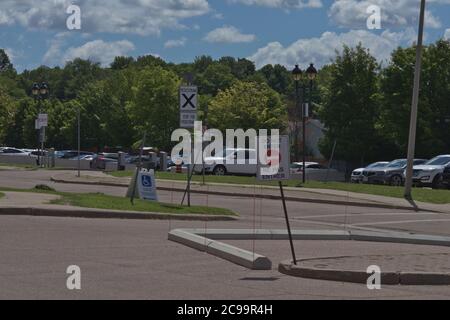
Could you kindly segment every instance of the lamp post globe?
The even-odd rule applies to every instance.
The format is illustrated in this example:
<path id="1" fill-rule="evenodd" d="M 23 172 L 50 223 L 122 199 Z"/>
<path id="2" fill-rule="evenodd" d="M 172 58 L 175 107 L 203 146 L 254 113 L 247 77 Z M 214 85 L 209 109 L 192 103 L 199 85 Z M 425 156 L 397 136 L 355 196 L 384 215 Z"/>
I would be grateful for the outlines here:
<path id="1" fill-rule="evenodd" d="M 294 81 L 298 82 L 299 81 L 302 79 L 302 70 L 300 69 L 298 64 L 297 64 L 292 72 L 293 77 Z"/>
<path id="2" fill-rule="evenodd" d="M 308 79 L 312 81 L 316 79 L 317 75 L 318 72 L 317 72 L 316 68 L 315 68 L 313 63 L 312 62 L 308 68 L 307 67 L 306 73 L 308 77 Z"/>
<path id="3" fill-rule="evenodd" d="M 38 96 L 40 92 L 40 88 L 38 84 L 36 83 L 34 83 L 32 87 L 32 94 L 35 98 L 36 97 Z"/>

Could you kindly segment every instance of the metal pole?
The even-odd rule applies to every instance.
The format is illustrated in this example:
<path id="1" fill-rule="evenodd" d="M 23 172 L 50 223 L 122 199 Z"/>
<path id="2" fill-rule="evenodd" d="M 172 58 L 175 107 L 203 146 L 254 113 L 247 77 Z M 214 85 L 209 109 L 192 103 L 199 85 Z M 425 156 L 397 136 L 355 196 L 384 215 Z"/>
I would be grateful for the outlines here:
<path id="1" fill-rule="evenodd" d="M 134 206 L 134 201 L 136 190 L 136 185 L 138 181 L 139 173 L 141 171 L 142 167 L 142 162 L 143 150 L 145 146 L 146 140 L 146 132 L 144 132 L 143 138 L 141 144 L 139 158 L 139 162 L 135 173 L 134 182 L 130 199 L 131 202 Z"/>
<path id="2" fill-rule="evenodd" d="M 303 136 L 302 157 L 303 166 L 302 181 L 304 185 L 306 181 L 306 124 L 305 107 L 304 100 L 306 99 L 303 99 L 302 108 L 302 129 L 303 133 L 302 134 Z M 305 88 L 303 91 L 303 98 L 305 95 Z"/>
<path id="3" fill-rule="evenodd" d="M 328 182 L 329 172 L 331 168 L 332 160 L 333 162 L 336 147 L 337 143 L 337 141 L 335 138 L 334 144 L 332 150 L 331 156 L 329 161 L 328 166 L 326 177 L 326 180 L 324 181 Z"/>
<path id="4" fill-rule="evenodd" d="M 279 185 L 282 198 L 283 207 L 285 216 L 290 244 L 293 261 L 294 264 L 297 265 L 297 261 L 294 248 L 292 236 L 289 219 L 287 211 L 286 203 L 284 193 L 283 186 L 281 181 L 279 181 Z"/>
<path id="5" fill-rule="evenodd" d="M 41 155 L 42 163 L 40 163 L 40 166 L 41 168 L 45 166 L 44 163 L 44 148 L 45 132 L 45 127 L 41 127 Z"/>
<path id="6" fill-rule="evenodd" d="M 80 134 L 80 106 L 78 106 L 77 115 L 77 128 L 78 134 L 77 132 L 78 140 L 78 177 L 80 177 L 80 168 L 81 164 L 80 155 L 80 144 L 81 146 L 80 139 L 81 141 Z"/>
<path id="7" fill-rule="evenodd" d="M 298 117 L 299 107 L 299 82 L 297 79 L 295 82 L 295 161 L 298 161 L 299 155 L 299 127 L 298 123 L 299 121 Z"/>
<path id="8" fill-rule="evenodd" d="M 413 163 L 415 155 L 416 132 L 417 124 L 418 104 L 419 100 L 420 80 L 422 60 L 423 33 L 424 29 L 425 11 L 426 0 L 421 0 L 419 26 L 418 39 L 416 51 L 416 60 L 414 80 L 414 85 L 412 101 L 408 148 L 408 158 L 406 172 L 406 176 L 404 196 L 407 199 L 412 199 L 411 190 L 412 192 L 412 187 Z"/>
<path id="9" fill-rule="evenodd" d="M 205 170 L 204 153 L 203 155 L 204 149 L 204 139 L 203 141 L 204 135 L 205 133 L 208 128 L 208 106 L 206 103 L 205 114 L 205 130 L 203 131 L 202 140 L 202 168 L 203 176 L 202 181 L 203 179 L 203 185 L 205 185 Z"/>
<path id="10" fill-rule="evenodd" d="M 41 127 L 39 127 L 38 132 L 38 158 L 37 160 L 39 168 L 41 163 L 40 160 L 40 147 L 41 131 Z M 39 99 L 35 95 L 34 99 L 36 104 L 37 101 L 38 105 L 38 119 L 41 112 L 41 107 Z M 39 121 L 38 124 L 39 126 Z"/>

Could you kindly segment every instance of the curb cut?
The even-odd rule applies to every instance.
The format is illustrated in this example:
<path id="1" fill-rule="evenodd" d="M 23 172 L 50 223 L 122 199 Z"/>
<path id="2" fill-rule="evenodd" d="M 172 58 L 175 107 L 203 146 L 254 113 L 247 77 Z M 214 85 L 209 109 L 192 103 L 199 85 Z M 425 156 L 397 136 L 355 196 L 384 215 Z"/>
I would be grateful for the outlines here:
<path id="1" fill-rule="evenodd" d="M 157 220 L 208 221 L 234 221 L 239 219 L 233 216 L 215 215 L 175 214 L 169 214 L 145 212 L 127 211 L 104 210 L 100 209 L 96 210 L 87 208 L 74 209 L 66 208 L 68 209 L 29 207 L 0 207 L 0 215 L 15 216 L 30 216 L 53 217 L 89 218 L 94 219 L 119 219 L 142 220 Z"/>
<path id="2" fill-rule="evenodd" d="M 312 203 L 338 205 L 356 207 L 364 207 L 396 210 L 423 211 L 438 213 L 440 211 L 430 210 L 425 210 L 411 206 L 402 206 L 379 203 L 370 203 L 351 201 L 328 200 L 307 198 L 291 197 L 285 197 L 286 201 L 306 203 Z M 223 196 L 265 199 L 274 200 L 281 200 L 281 196 L 272 195 L 248 194 L 229 192 L 195 190 L 190 189 L 192 194 L 203 194 Z M 72 184 L 101 186 L 120 187 L 128 187 L 128 184 L 120 183 L 77 181 L 70 181 L 51 177 L 51 181 L 57 183 Z M 167 191 L 184 192 L 186 189 L 166 187 L 157 187 L 158 190 Z"/>

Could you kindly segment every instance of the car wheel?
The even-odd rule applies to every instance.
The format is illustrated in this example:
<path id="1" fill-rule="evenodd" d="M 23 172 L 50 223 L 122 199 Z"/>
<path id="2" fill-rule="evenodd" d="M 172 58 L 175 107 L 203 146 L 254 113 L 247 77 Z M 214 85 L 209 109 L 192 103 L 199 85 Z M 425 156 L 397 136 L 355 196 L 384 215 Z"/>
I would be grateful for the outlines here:
<path id="1" fill-rule="evenodd" d="M 222 176 L 226 175 L 226 168 L 224 166 L 220 165 L 218 166 L 216 166 L 213 171 L 214 175 L 218 176 Z"/>
<path id="2" fill-rule="evenodd" d="M 403 184 L 403 180 L 401 176 L 397 175 L 393 175 L 395 176 L 391 177 L 390 181 L 390 185 L 393 186 L 401 186 Z"/>
<path id="3" fill-rule="evenodd" d="M 439 189 L 443 187 L 443 176 L 440 174 L 438 174 L 433 180 L 432 184 L 432 188 L 435 189 Z"/>

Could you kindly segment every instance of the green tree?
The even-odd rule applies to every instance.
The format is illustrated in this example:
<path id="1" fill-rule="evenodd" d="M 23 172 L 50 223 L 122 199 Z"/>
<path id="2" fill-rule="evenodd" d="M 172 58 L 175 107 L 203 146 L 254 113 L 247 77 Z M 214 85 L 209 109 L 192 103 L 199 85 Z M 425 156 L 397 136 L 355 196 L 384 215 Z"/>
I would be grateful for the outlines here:
<path id="1" fill-rule="evenodd" d="M 8 128 L 12 125 L 14 120 L 15 104 L 13 100 L 0 85 L 0 145 L 4 144 L 7 133 Z"/>
<path id="2" fill-rule="evenodd" d="M 146 67 L 138 73 L 135 85 L 133 88 L 133 98 L 127 106 L 127 110 L 134 128 L 137 134 L 135 141 L 139 140 L 144 131 L 147 133 L 147 143 L 153 147 L 157 147 L 163 150 L 169 150 L 171 146 L 171 135 L 173 131 L 179 127 L 178 90 L 180 83 L 180 79 L 172 72 L 157 66 L 155 67 Z"/>
<path id="3" fill-rule="evenodd" d="M 199 86 L 199 94 L 206 94 L 215 96 L 219 90 L 224 90 L 231 86 L 236 79 L 234 77 L 229 67 L 225 65 L 217 63 L 211 63 L 207 68 L 204 73 L 198 75 L 195 84 Z"/>
<path id="4" fill-rule="evenodd" d="M 13 66 L 9 58 L 9 57 L 5 51 L 5 50 L 0 48 L 0 73 L 13 70 Z"/>
<path id="5" fill-rule="evenodd" d="M 334 140 L 337 139 L 339 145 L 336 151 L 336 158 L 342 159 L 355 163 L 362 163 L 378 159 L 382 155 L 383 145 L 379 137 L 376 126 L 379 114 L 378 78 L 379 66 L 374 57 L 360 45 L 355 48 L 344 47 L 343 53 L 337 56 L 335 61 L 330 67 L 329 74 L 330 78 L 323 104 L 319 111 L 319 115 L 327 129 L 325 137 L 321 142 L 321 152 L 326 156 L 330 155 Z"/>
<path id="6" fill-rule="evenodd" d="M 286 107 L 282 102 L 280 95 L 266 84 L 262 83 L 238 81 L 228 89 L 219 92 L 209 103 L 209 122 L 210 126 L 221 130 L 242 128 L 246 130 L 250 128 L 259 129 L 278 129 L 285 130 L 287 123 L 287 116 Z"/>

